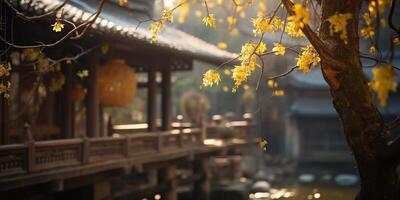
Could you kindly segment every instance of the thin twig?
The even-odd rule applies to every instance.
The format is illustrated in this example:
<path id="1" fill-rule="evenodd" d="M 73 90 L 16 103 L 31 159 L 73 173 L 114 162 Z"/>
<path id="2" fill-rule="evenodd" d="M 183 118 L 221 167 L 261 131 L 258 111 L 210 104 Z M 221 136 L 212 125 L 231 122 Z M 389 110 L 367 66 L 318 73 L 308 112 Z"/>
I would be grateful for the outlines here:
<path id="1" fill-rule="evenodd" d="M 287 71 L 281 74 L 277 75 L 267 78 L 267 80 L 272 80 L 280 78 L 288 75 L 292 72 L 297 68 L 299 67 L 297 66 L 295 66 L 291 68 Z"/>
<path id="2" fill-rule="evenodd" d="M 41 19 L 46 18 L 54 14 L 59 10 L 64 7 L 69 0 L 65 0 L 65 1 L 55 8 L 43 14 L 34 16 L 28 16 L 21 12 L 12 5 L 8 0 L 4 0 L 5 3 L 14 11 L 17 16 L 21 18 L 29 21 Z"/>

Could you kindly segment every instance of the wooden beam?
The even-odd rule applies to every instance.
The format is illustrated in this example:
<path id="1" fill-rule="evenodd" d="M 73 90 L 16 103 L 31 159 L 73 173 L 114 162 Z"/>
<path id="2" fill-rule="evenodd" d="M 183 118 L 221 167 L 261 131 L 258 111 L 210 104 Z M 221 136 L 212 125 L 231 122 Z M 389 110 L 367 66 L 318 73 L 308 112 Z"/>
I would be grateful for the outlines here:
<path id="1" fill-rule="evenodd" d="M 148 92 L 147 97 L 148 95 L 147 106 L 147 114 L 148 132 L 152 132 L 156 131 L 157 127 L 156 123 L 157 115 L 157 93 L 156 76 L 156 72 L 154 68 L 150 68 L 148 71 L 148 83 L 147 88 Z"/>
<path id="2" fill-rule="evenodd" d="M 99 131 L 100 126 L 99 113 L 99 105 L 100 107 L 99 101 L 97 85 L 96 68 L 99 64 L 99 59 L 100 55 L 99 52 L 94 52 L 90 56 L 89 55 L 87 60 L 86 65 L 89 69 L 89 74 L 87 82 L 87 87 L 86 110 L 86 130 L 87 136 L 92 137 L 98 137 L 100 132 Z"/>
<path id="3" fill-rule="evenodd" d="M 162 125 L 161 129 L 164 131 L 169 130 L 171 130 L 171 125 L 172 121 L 171 116 L 171 70 L 169 66 L 168 68 L 169 65 L 162 69 L 162 103 Z"/>

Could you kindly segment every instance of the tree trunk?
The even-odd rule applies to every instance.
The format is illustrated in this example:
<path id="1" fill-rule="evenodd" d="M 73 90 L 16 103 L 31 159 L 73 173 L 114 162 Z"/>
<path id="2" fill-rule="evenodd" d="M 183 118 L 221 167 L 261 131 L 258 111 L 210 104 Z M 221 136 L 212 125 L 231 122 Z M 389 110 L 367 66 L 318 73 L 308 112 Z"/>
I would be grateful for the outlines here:
<path id="1" fill-rule="evenodd" d="M 399 180 L 396 171 L 397 163 L 387 157 L 388 142 L 392 139 L 386 130 L 382 117 L 373 102 L 373 97 L 369 89 L 367 80 L 363 73 L 359 55 L 358 18 L 361 5 L 361 0 L 346 1 L 328 0 L 322 0 L 322 23 L 320 31 L 320 36 L 323 41 L 331 51 L 332 57 L 321 57 L 321 66 L 324 77 L 329 85 L 334 107 L 339 115 L 347 142 L 353 153 L 361 180 L 361 189 L 357 199 L 368 200 L 393 200 L 400 199 L 399 192 Z M 338 34 L 330 35 L 329 30 L 329 23 L 325 19 L 336 13 L 353 13 L 353 19 L 349 21 L 347 28 L 348 32 L 348 44 L 346 45 L 338 36 Z M 335 66 L 331 60 L 334 59 L 340 61 L 345 66 Z"/>

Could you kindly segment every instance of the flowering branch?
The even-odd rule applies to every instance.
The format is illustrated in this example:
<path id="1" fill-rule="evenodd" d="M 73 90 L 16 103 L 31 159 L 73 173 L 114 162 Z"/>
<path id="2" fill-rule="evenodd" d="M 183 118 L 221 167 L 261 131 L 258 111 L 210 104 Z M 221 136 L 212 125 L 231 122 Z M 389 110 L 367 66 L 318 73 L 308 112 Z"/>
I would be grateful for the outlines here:
<path id="1" fill-rule="evenodd" d="M 21 49 L 32 48 L 44 48 L 53 47 L 61 43 L 67 39 L 71 38 L 72 39 L 78 39 L 82 37 L 87 31 L 89 27 L 93 24 L 100 14 L 106 0 L 101 0 L 101 1 L 95 13 L 92 14 L 88 21 L 85 22 L 77 26 L 76 26 L 61 38 L 54 42 L 50 43 L 44 43 L 40 42 L 40 44 L 36 45 L 18 45 L 8 41 L 4 38 L 0 36 L 0 40 L 10 46 Z M 83 31 L 81 33 L 77 32 L 82 29 L 83 27 Z M 76 36 L 72 37 L 70 37 L 74 34 L 76 34 Z"/>
<path id="2" fill-rule="evenodd" d="M 55 8 L 46 13 L 39 15 L 32 16 L 28 16 L 24 14 L 17 9 L 7 0 L 3 1 L 14 11 L 17 16 L 21 18 L 29 21 L 41 19 L 48 17 L 54 14 L 66 5 L 66 3 L 70 0 L 66 0 L 59 5 Z"/>

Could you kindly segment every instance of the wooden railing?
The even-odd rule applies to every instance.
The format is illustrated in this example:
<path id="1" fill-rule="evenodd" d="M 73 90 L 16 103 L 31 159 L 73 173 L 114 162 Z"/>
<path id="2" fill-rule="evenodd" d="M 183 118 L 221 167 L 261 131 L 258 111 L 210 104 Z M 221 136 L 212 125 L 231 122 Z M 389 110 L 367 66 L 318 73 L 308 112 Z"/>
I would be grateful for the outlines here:
<path id="1" fill-rule="evenodd" d="M 10 176 L 12 175 L 37 172 L 64 167 L 76 166 L 105 161 L 116 160 L 149 154 L 169 151 L 175 149 L 180 149 L 188 147 L 192 148 L 199 145 L 203 145 L 203 134 L 200 129 L 194 128 L 177 130 L 166 132 L 116 135 L 112 137 L 67 139 L 59 140 L 34 142 L 31 137 L 25 144 L 6 145 L 0 146 L 0 177 Z"/>
<path id="2" fill-rule="evenodd" d="M 113 163 L 117 165 L 110 168 L 124 168 L 133 161 L 143 159 L 147 160 L 149 156 L 159 155 L 163 154 L 168 155 L 175 153 L 182 154 L 182 152 L 196 152 L 198 149 L 200 153 L 206 152 L 202 145 L 208 146 L 211 145 L 217 147 L 215 150 L 226 147 L 220 145 L 222 140 L 227 144 L 234 143 L 232 139 L 243 139 L 240 141 L 249 141 L 250 133 L 251 120 L 244 118 L 247 120 L 225 122 L 217 121 L 213 121 L 209 124 L 202 123 L 201 128 L 193 128 L 191 124 L 180 121 L 175 123 L 175 125 L 171 131 L 157 132 L 145 132 L 139 133 L 134 130 L 126 129 L 110 129 L 111 136 L 95 138 L 83 138 L 67 139 L 48 141 L 35 141 L 32 136 L 29 126 L 25 127 L 25 144 L 13 144 L 0 146 L 0 180 L 11 180 L 16 177 L 22 180 L 31 175 L 40 174 L 59 176 L 60 171 L 67 170 L 78 170 L 80 175 L 80 170 L 88 168 L 104 169 L 110 165 L 104 162 Z M 228 130 L 230 138 L 220 136 L 225 134 Z M 27 183 L 23 182 L 19 184 L 25 185 Z M 1 184 L 7 184 L 6 181 Z M 208 138 L 212 140 L 204 140 Z"/>

